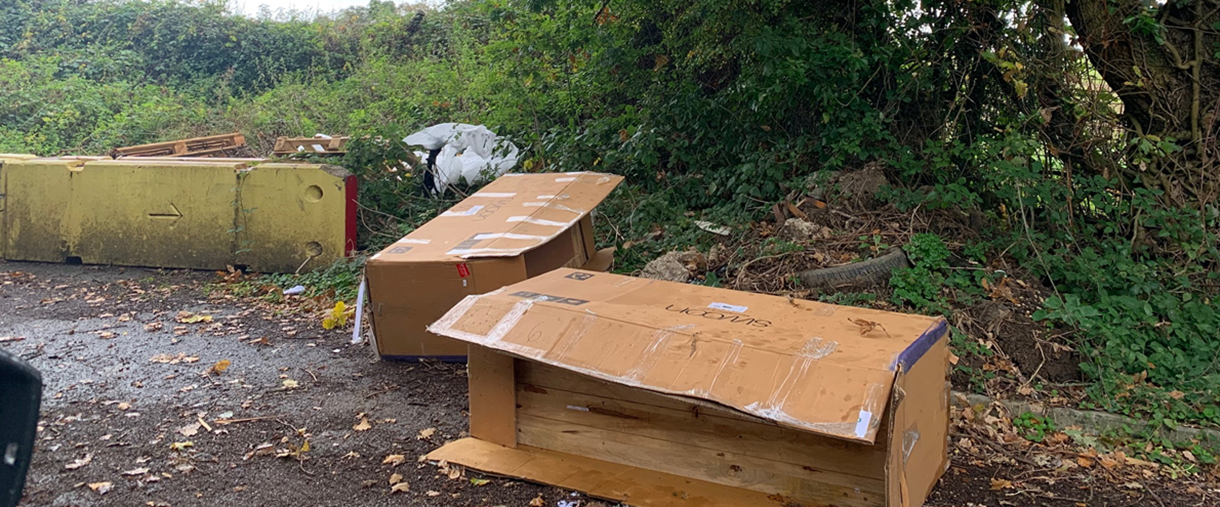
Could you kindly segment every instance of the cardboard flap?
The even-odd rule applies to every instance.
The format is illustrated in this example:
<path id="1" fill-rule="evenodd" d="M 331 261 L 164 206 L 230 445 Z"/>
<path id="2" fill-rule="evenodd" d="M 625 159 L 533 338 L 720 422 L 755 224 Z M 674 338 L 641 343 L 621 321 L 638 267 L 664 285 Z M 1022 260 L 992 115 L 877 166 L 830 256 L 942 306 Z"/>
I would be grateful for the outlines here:
<path id="1" fill-rule="evenodd" d="M 874 443 L 892 387 L 897 364 L 916 363 L 929 346 L 945 333 L 943 319 L 847 307 L 714 288 L 567 269 L 560 269 L 481 296 L 469 296 L 429 328 L 431 332 L 625 385 L 710 401 L 793 428 L 859 442 Z"/>
<path id="2" fill-rule="evenodd" d="M 540 247 L 577 224 L 624 180 L 621 176 L 599 173 L 574 173 L 505 174 L 373 257 L 372 261 L 448 261 L 462 259 L 516 256 Z"/>

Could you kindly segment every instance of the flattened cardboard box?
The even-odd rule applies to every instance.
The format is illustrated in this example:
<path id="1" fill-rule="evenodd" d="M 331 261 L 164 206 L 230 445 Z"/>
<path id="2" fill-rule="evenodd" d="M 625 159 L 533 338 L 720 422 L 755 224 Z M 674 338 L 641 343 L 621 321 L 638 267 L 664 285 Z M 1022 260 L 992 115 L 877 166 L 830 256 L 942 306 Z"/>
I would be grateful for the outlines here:
<path id="1" fill-rule="evenodd" d="M 939 319 L 563 268 L 483 295 L 467 297 L 428 329 L 470 344 L 470 438 L 455 441 L 429 454 L 429 458 L 572 489 L 637 506 L 865 506 L 905 507 L 921 505 L 947 466 L 948 406 L 946 323 Z"/>
<path id="2" fill-rule="evenodd" d="M 595 252 L 591 212 L 622 180 L 621 176 L 597 173 L 548 173 L 544 174 L 506 174 L 374 256 L 366 264 L 374 342 L 381 357 L 398 359 L 435 358 L 446 360 L 466 360 L 467 344 L 433 335 L 425 328 L 466 296 L 483 293 L 562 267 L 609 269 L 612 251 Z"/>

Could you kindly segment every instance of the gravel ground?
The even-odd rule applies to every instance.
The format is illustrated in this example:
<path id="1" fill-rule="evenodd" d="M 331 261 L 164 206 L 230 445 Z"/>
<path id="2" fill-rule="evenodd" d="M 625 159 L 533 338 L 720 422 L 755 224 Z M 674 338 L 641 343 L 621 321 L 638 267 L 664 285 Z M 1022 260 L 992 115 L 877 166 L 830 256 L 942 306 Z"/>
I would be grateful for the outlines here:
<path id="1" fill-rule="evenodd" d="M 345 332 L 323 332 L 315 322 L 297 322 L 245 301 L 208 298 L 204 287 L 212 273 L 0 262 L 0 347 L 31 362 L 44 375 L 44 402 L 37 447 L 22 506 L 78 506 L 111 505 L 165 507 L 204 505 L 320 506 L 383 505 L 463 506 L 556 506 L 561 500 L 588 507 L 600 504 L 566 491 L 468 472 L 456 480 L 417 458 L 447 441 L 465 435 L 467 402 L 464 365 L 379 362 L 365 345 L 350 345 Z M 992 489 L 994 477 L 1018 477 L 1038 470 L 957 458 L 928 504 L 934 506 L 1077 505 L 1220 505 L 1220 491 L 1149 479 L 1144 489 L 1120 488 L 1092 478 L 1056 479 L 1036 487 Z M 408 485 L 392 492 L 394 479 Z"/>

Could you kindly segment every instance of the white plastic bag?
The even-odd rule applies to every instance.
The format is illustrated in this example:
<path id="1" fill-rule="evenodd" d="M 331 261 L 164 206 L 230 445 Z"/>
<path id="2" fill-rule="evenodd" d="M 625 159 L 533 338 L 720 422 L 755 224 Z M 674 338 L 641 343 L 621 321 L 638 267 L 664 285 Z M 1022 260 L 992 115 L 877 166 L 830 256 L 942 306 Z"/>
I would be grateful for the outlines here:
<path id="1" fill-rule="evenodd" d="M 518 161 L 519 149 L 512 143 L 499 137 L 484 126 L 453 123 L 445 123 L 432 126 L 406 137 L 403 141 L 409 145 L 417 145 L 429 150 L 439 150 L 433 167 L 437 193 L 443 193 L 451 186 L 464 180 L 470 184 L 477 184 L 498 177 L 512 169 Z"/>

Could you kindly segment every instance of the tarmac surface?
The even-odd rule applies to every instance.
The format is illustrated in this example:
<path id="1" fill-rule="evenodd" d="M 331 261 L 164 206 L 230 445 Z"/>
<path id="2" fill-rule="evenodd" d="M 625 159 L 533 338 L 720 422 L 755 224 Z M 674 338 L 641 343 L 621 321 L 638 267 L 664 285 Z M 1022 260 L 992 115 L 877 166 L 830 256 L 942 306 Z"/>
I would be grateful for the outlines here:
<path id="1" fill-rule="evenodd" d="M 350 345 L 350 330 L 324 331 L 317 321 L 284 315 L 255 301 L 209 295 L 207 285 L 215 273 L 122 268 L 0 262 L 0 347 L 32 363 L 44 375 L 44 400 L 34 463 L 26 487 L 23 506 L 77 506 L 114 505 L 162 507 L 232 505 L 291 506 L 524 506 L 603 507 L 607 504 L 567 491 L 467 471 L 451 474 L 419 458 L 445 442 L 465 436 L 467 406 L 464 364 L 380 362 L 366 345 Z M 1029 471 L 956 459 L 928 506 L 1078 505 L 1212 505 L 1220 491 L 1193 495 L 1151 483 L 1153 495 L 1121 490 L 1101 481 L 1059 480 L 1033 494 L 1007 489 L 993 490 L 993 479 Z"/>

